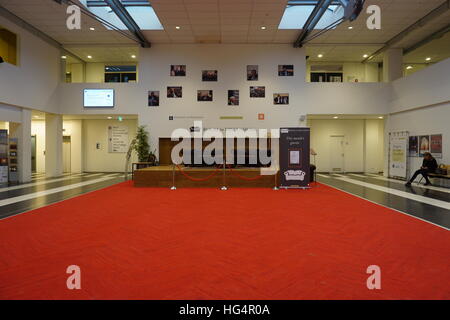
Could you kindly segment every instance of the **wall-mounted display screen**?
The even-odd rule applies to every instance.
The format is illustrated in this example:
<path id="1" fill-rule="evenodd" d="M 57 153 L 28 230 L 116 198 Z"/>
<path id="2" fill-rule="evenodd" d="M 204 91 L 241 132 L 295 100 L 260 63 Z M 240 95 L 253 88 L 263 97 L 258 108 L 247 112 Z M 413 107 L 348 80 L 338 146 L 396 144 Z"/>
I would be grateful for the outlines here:
<path id="1" fill-rule="evenodd" d="M 84 108 L 114 108 L 114 89 L 84 89 Z"/>

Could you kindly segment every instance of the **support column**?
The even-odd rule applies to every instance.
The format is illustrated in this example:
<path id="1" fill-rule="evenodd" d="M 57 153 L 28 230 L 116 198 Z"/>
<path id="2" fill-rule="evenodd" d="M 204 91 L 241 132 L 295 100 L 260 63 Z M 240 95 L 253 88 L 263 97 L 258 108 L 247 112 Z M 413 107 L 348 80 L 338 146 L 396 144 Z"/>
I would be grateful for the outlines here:
<path id="1" fill-rule="evenodd" d="M 391 82 L 400 78 L 403 76 L 403 49 L 389 49 L 384 53 L 383 62 L 383 82 Z"/>
<path id="2" fill-rule="evenodd" d="M 46 177 L 53 177 L 62 175 L 63 171 L 62 151 L 63 143 L 63 121 L 61 115 L 51 114 L 47 113 L 45 120 L 45 130 L 46 134 L 45 139 L 45 159 Z"/>
<path id="3" fill-rule="evenodd" d="M 31 110 L 22 109 L 21 119 L 21 123 L 11 122 L 9 126 L 10 134 L 10 138 L 17 138 L 18 155 L 17 159 L 18 163 L 18 178 L 20 183 L 28 182 L 31 181 Z"/>

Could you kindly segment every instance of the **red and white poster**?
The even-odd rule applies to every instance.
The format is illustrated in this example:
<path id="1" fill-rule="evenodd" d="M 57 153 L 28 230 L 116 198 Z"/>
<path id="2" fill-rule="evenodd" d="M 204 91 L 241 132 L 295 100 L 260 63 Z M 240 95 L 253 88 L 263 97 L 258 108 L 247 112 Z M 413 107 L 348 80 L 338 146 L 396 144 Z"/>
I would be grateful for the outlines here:
<path id="1" fill-rule="evenodd" d="M 443 153 L 442 146 L 442 134 L 437 134 L 439 135 L 431 135 L 430 138 L 430 153 L 436 158 L 442 158 L 442 151 Z"/>

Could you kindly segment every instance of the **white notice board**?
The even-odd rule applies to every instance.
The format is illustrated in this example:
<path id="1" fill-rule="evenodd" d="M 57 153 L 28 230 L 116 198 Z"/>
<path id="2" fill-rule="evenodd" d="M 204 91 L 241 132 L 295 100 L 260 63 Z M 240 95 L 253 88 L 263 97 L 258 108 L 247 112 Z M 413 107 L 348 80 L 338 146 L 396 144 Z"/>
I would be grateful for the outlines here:
<path id="1" fill-rule="evenodd" d="M 111 153 L 126 153 L 128 150 L 129 141 L 128 132 L 128 127 L 126 126 L 122 126 L 119 125 L 115 126 L 109 126 L 108 129 L 108 152 Z"/>

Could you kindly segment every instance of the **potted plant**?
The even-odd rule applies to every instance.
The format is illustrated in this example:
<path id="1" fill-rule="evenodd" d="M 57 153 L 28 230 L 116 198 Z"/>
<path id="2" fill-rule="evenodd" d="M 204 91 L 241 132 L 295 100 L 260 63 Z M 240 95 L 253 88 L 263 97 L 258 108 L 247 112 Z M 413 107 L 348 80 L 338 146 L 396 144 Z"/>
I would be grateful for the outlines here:
<path id="1" fill-rule="evenodd" d="M 136 139 L 136 143 L 134 147 L 134 149 L 136 152 L 138 156 L 138 161 L 141 162 L 149 162 L 151 165 L 155 165 L 156 161 L 156 157 L 155 152 L 157 150 L 151 151 L 150 150 L 150 146 L 148 142 L 149 133 L 145 130 L 145 126 L 140 126 L 137 128 Z"/>

